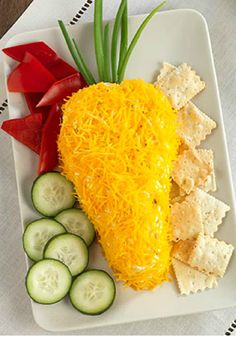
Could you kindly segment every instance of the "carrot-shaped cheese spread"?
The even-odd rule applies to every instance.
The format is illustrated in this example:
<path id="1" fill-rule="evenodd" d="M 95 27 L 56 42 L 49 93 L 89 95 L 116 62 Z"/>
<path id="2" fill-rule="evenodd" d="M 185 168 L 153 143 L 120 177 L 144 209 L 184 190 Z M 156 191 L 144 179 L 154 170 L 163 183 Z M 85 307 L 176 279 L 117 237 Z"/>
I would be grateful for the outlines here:
<path id="1" fill-rule="evenodd" d="M 176 132 L 177 124 L 175 111 L 164 94 L 157 88 L 141 80 L 127 80 L 119 84 L 110 84 L 100 83 L 80 90 L 67 100 L 63 108 L 63 120 L 58 145 L 62 173 L 74 183 L 79 202 L 95 226 L 104 254 L 117 279 L 138 290 L 151 289 L 167 280 L 170 266 L 171 236 L 171 229 L 169 221 L 169 203 L 170 177 L 173 161 L 176 160 L 179 141 Z"/>

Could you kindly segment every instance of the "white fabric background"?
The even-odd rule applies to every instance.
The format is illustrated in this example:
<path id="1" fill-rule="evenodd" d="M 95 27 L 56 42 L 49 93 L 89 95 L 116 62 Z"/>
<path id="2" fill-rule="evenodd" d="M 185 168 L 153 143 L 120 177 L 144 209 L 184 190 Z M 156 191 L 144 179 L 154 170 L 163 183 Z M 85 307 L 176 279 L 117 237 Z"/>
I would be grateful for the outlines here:
<path id="1" fill-rule="evenodd" d="M 53 334 L 44 331 L 37 326 L 33 319 L 29 300 L 25 292 L 24 281 L 26 270 L 24 255 L 21 244 L 21 229 L 13 160 L 10 138 L 0 131 L 0 263 L 0 334 L 16 335 L 14 334 L 24 335 Z M 236 184 L 236 141 L 236 113 L 235 109 L 236 105 L 236 0 L 171 0 L 165 9 L 186 8 L 192 8 L 198 10 L 206 17 L 209 27 L 212 43 L 221 97 L 234 182 Z M 89 330 L 83 330 L 81 334 L 102 335 L 130 335 L 223 335 L 236 317 L 236 307 L 225 310 L 195 315 L 153 320 Z M 9 38 L 17 33 L 56 25 L 56 19 L 61 18 L 69 22 L 84 3 L 84 0 L 34 0 L 27 10 L 0 42 L 0 50 Z M 130 14 L 139 14 L 148 12 L 160 1 L 154 0 L 129 0 Z M 105 18 L 113 18 L 119 0 L 105 0 Z M 6 98 L 2 75 L 0 54 L 0 105 Z M 82 21 L 91 21 L 93 10 L 91 7 L 82 17 Z M 0 115 L 0 122 L 8 117 L 7 110 Z M 0 13 L 0 20 L 3 15 L 8 13 Z M 68 333 L 72 335 L 79 332 Z"/>

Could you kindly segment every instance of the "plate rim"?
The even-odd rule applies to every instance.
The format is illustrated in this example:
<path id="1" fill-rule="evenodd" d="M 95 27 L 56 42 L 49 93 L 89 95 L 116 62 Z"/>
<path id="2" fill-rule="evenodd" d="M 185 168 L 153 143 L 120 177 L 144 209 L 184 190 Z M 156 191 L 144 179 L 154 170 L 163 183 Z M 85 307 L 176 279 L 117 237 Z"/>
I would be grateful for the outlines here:
<path id="1" fill-rule="evenodd" d="M 204 23 L 206 27 L 208 32 L 209 32 L 208 25 L 206 19 L 203 14 L 199 11 L 195 9 L 189 8 L 177 8 L 179 9 L 174 9 L 164 10 L 160 11 L 153 16 L 153 20 L 154 19 L 160 15 L 166 15 L 170 13 L 176 13 L 185 12 L 194 13 L 194 14 L 199 16 Z M 34 33 L 45 32 L 53 30 L 57 30 L 61 29 L 57 26 L 50 26 L 50 27 L 32 30 L 33 31 L 27 31 L 16 34 L 6 41 L 4 49 L 5 48 L 7 48 L 11 46 L 11 42 L 20 37 L 25 35 Z M 72 30 L 81 25 L 92 25 L 90 24 L 94 21 L 79 21 L 74 25 L 67 24 Z M 141 18 L 145 18 L 149 14 L 147 13 L 143 13 L 145 14 L 129 15 L 128 18 L 130 19 L 137 18 L 137 19 Z M 114 19 L 110 19 L 112 20 L 104 20 L 104 24 L 108 22 L 112 23 L 116 20 Z M 4 57 L 8 57 L 8 56 L 4 54 Z"/>

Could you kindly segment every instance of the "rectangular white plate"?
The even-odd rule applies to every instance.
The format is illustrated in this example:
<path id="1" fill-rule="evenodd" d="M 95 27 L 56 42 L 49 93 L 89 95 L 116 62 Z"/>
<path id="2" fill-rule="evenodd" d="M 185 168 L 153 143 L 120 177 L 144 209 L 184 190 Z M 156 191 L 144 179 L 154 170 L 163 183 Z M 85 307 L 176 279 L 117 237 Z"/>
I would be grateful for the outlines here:
<path id="1" fill-rule="evenodd" d="M 214 195 L 224 201 L 232 207 L 220 228 L 217 237 L 236 246 L 236 228 L 234 198 L 230 168 L 215 70 L 207 25 L 205 20 L 198 12 L 191 10 L 175 10 L 160 13 L 153 19 L 144 32 L 132 56 L 127 73 L 127 78 L 142 78 L 149 82 L 153 81 L 162 62 L 166 61 L 177 65 L 183 62 L 189 63 L 206 82 L 206 88 L 195 100 L 197 105 L 217 122 L 218 127 L 203 145 L 212 149 L 215 153 L 215 162 L 218 190 Z M 166 283 L 151 292 L 136 292 L 130 289 L 124 289 L 117 283 L 117 297 L 111 309 L 103 315 L 96 317 L 85 316 L 74 310 L 67 300 L 53 306 L 43 306 L 32 302 L 33 313 L 36 321 L 43 329 L 54 331 L 62 331 L 87 328 L 178 315 L 189 314 L 228 307 L 236 304 L 236 260 L 233 256 L 228 270 L 224 278 L 220 280 L 218 288 L 189 296 L 179 296 L 175 283 Z M 20 207 L 23 226 L 29 221 L 40 216 L 33 211 L 30 196 L 30 191 L 32 183 L 36 176 L 38 157 L 21 144 L 13 140 L 13 146 Z M 57 28 L 52 28 L 18 35 L 9 41 L 8 46 L 41 40 L 45 41 L 65 59 L 71 63 L 72 61 L 60 32 Z M 92 24 L 79 24 L 72 28 L 74 36 L 79 39 L 80 46 L 92 70 L 95 70 L 92 31 Z M 28 113 L 21 94 L 8 94 L 10 118 L 20 117 Z M 90 266 L 101 267 L 108 270 L 107 263 L 102 257 L 98 246 L 94 246 L 92 253 Z M 130 35 L 132 36 L 145 16 L 130 17 Z M 5 62 L 6 76 L 16 63 L 5 56 Z"/>

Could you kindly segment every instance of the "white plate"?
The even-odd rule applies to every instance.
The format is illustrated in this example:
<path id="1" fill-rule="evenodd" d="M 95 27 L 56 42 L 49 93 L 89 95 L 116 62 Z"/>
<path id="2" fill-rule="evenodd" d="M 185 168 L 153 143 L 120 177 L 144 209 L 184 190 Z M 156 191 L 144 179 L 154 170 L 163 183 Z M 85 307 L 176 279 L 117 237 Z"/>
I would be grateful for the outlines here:
<path id="1" fill-rule="evenodd" d="M 185 62 L 191 65 L 206 82 L 206 89 L 194 100 L 198 106 L 217 122 L 218 127 L 203 145 L 213 149 L 215 153 L 215 162 L 218 191 L 214 194 L 232 207 L 220 228 L 217 237 L 231 243 L 236 246 L 235 210 L 232 183 L 221 109 L 214 64 L 207 25 L 205 20 L 198 12 L 191 10 L 175 10 L 160 13 L 153 19 L 146 29 L 132 56 L 127 73 L 127 78 L 143 78 L 147 81 L 153 81 L 157 72 L 164 60 L 174 64 Z M 223 308 L 236 304 L 236 260 L 233 256 L 228 270 L 224 278 L 220 280 L 218 288 L 194 295 L 184 296 L 179 295 L 175 284 L 166 283 L 151 292 L 136 292 L 130 289 L 122 289 L 121 284 L 117 285 L 118 290 L 115 302 L 109 311 L 98 317 L 85 316 L 74 310 L 67 300 L 53 306 L 44 306 L 32 303 L 33 313 L 36 321 L 42 328 L 53 331 L 62 331 L 87 328 L 164 317 L 194 313 Z M 36 175 L 38 157 L 21 144 L 13 140 L 13 146 L 20 207 L 23 226 L 30 220 L 40 217 L 33 210 L 30 198 L 30 191 L 32 183 Z M 65 59 L 72 63 L 71 59 L 60 32 L 57 28 L 54 28 L 17 35 L 9 41 L 8 46 L 41 40 L 45 41 Z M 95 70 L 94 54 L 92 42 L 92 24 L 84 24 L 80 23 L 72 28 L 75 37 L 79 37 L 80 46 L 88 61 L 91 69 Z M 22 116 L 28 113 L 21 94 L 8 94 L 10 117 L 13 118 Z M 93 251 L 90 265 L 107 269 L 107 264 L 101 256 L 99 248 L 95 246 Z M 132 35 L 145 16 L 130 17 L 130 34 Z M 10 72 L 15 63 L 5 56 L 5 63 L 6 75 Z"/>

